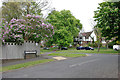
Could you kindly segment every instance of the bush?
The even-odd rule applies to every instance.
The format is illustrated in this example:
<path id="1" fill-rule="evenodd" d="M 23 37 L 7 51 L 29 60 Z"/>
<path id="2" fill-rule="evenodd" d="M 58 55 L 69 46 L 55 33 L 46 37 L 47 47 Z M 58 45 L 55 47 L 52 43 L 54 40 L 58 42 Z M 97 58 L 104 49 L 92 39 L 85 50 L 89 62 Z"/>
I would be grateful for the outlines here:
<path id="1" fill-rule="evenodd" d="M 54 33 L 54 29 L 52 25 L 47 23 L 47 24 L 44 22 L 43 21 L 40 17 L 40 16 L 29 15 L 29 14 L 26 16 L 22 18 L 24 19 L 14 19 L 14 18 L 9 22 L 5 21 L 7 20 L 2 20 L 5 22 L 2 22 L 2 39 L 0 36 L 0 39 L 4 42 L 2 43 L 9 42 L 16 42 L 20 43 L 18 42 L 24 42 L 22 41 L 27 40 L 39 42 L 42 40 L 47 40 L 51 38 L 52 38 L 52 37 Z"/>

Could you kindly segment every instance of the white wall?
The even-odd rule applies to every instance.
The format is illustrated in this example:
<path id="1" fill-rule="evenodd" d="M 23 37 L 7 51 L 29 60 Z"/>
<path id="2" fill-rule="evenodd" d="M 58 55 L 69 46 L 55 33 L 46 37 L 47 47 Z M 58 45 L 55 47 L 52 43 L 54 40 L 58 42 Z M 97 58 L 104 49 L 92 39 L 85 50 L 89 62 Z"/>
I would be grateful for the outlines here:
<path id="1" fill-rule="evenodd" d="M 97 40 L 96 36 L 94 32 L 92 32 L 91 37 L 93 37 L 94 37 L 94 41 L 98 41 Z M 91 39 L 90 37 L 90 42 L 91 40 Z"/>
<path id="2" fill-rule="evenodd" d="M 92 41 L 91 37 L 94 37 L 94 41 L 98 41 L 97 40 L 96 36 L 94 32 L 92 32 L 90 36 L 92 36 L 87 39 L 84 38 L 86 37 L 82 37 L 83 41 Z M 81 36 L 82 36 L 82 35 L 81 34 Z"/>
<path id="3" fill-rule="evenodd" d="M 87 39 L 86 40 L 84 36 L 83 39 L 83 41 L 92 41 L 91 37 L 94 37 L 94 41 L 98 41 L 97 40 L 96 36 L 94 32 L 92 32 L 90 36 L 92 36 Z"/>
<path id="4" fill-rule="evenodd" d="M 86 37 L 83 37 L 83 41 L 86 41 L 85 38 Z"/>

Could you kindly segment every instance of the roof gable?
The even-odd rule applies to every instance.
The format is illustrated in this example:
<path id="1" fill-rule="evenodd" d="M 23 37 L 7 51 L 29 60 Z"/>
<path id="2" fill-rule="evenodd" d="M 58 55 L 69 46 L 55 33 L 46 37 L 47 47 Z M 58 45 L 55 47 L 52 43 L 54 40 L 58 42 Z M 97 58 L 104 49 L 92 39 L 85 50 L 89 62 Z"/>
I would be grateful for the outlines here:
<path id="1" fill-rule="evenodd" d="M 93 31 L 89 32 L 82 33 L 81 32 L 82 36 L 86 37 L 86 39 L 88 39 L 90 35 L 91 35 Z"/>

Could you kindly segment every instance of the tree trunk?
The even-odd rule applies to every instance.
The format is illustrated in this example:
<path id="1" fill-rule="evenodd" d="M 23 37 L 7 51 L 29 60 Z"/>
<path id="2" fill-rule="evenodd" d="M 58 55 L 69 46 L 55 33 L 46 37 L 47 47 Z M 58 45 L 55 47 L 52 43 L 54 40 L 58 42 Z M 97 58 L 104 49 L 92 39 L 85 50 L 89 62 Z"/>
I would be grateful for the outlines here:
<path id="1" fill-rule="evenodd" d="M 100 49 L 100 43 L 98 43 L 98 53 Z"/>
<path id="2" fill-rule="evenodd" d="M 108 41 L 106 41 L 106 49 L 108 49 Z"/>
<path id="3" fill-rule="evenodd" d="M 108 43 L 106 43 L 106 49 L 108 49 Z"/>
<path id="4" fill-rule="evenodd" d="M 100 50 L 100 45 L 101 41 L 98 41 L 98 53 Z"/>

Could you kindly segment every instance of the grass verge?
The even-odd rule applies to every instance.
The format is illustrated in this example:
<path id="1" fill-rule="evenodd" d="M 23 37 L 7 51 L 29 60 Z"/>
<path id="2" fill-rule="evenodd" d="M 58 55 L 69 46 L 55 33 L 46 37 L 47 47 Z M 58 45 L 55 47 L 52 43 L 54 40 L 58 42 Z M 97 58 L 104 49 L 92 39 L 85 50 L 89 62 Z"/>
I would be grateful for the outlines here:
<path id="1" fill-rule="evenodd" d="M 49 50 L 45 50 L 41 48 L 40 50 L 40 54 L 44 54 L 44 53 L 53 51 L 57 49 L 58 48 L 49 48 Z"/>
<path id="2" fill-rule="evenodd" d="M 70 53 L 94 53 L 107 54 L 118 54 L 119 52 L 112 49 L 100 49 L 99 53 L 97 50 L 98 49 L 90 50 L 81 50 L 71 49 L 73 50 L 69 49 L 71 50 L 61 50 L 56 52 Z"/>
<path id="3" fill-rule="evenodd" d="M 52 53 L 47 56 L 57 56 L 70 57 L 77 57 L 86 56 L 86 54 L 76 54 L 64 53 Z"/>
<path id="4" fill-rule="evenodd" d="M 20 64 L 13 65 L 0 68 L 0 72 L 4 72 L 5 71 L 17 69 L 22 68 L 33 66 L 41 63 L 46 63 L 52 61 L 54 61 L 54 59 L 43 59 L 45 60 L 40 60 L 28 62 Z"/>

